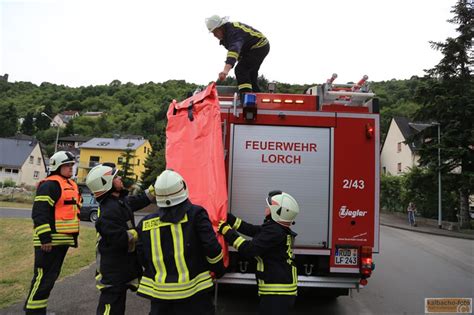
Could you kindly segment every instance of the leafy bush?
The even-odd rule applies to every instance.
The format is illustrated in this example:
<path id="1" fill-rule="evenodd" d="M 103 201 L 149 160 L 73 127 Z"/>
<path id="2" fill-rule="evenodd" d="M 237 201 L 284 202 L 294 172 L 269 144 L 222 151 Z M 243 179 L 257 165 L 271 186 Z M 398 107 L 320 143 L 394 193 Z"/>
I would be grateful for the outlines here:
<path id="1" fill-rule="evenodd" d="M 438 177 L 437 173 L 429 169 L 414 167 L 408 172 L 400 176 L 383 175 L 381 178 L 381 206 L 383 210 L 404 212 L 409 202 L 414 202 L 420 215 L 427 218 L 438 218 Z M 456 215 L 458 210 L 459 198 L 455 188 L 458 177 L 456 174 L 442 174 L 442 210 L 443 220 L 453 221 L 457 221 Z"/>
<path id="2" fill-rule="evenodd" d="M 14 187 L 16 186 L 16 182 L 11 179 L 5 179 L 3 183 L 2 182 L 2 187 Z"/>

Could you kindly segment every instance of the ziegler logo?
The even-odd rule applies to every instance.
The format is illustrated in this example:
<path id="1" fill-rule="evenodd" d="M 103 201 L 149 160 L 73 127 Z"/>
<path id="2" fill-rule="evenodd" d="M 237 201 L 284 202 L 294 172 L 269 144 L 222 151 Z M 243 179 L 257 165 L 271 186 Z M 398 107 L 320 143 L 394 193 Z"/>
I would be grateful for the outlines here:
<path id="1" fill-rule="evenodd" d="M 359 217 L 364 217 L 367 213 L 367 211 L 355 210 L 351 210 L 346 207 L 348 206 L 342 205 L 339 211 L 339 217 L 341 218 L 350 217 L 354 218 Z"/>

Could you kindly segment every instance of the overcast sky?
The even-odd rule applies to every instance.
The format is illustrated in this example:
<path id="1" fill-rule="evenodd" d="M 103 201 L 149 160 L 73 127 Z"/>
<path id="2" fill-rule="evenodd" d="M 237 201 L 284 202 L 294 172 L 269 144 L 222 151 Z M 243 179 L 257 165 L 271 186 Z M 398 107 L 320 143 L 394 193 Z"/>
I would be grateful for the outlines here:
<path id="1" fill-rule="evenodd" d="M 230 21 L 238 21 L 251 25 L 266 35 L 270 42 L 271 49 L 259 72 L 268 79 L 288 83 L 322 83 L 334 72 L 339 74 L 338 83 L 358 80 L 366 73 L 371 81 L 409 78 L 413 75 L 423 75 L 423 70 L 434 66 L 441 58 L 440 53 L 431 49 L 428 40 L 443 41 L 449 36 L 456 36 L 455 26 L 445 21 L 452 16 L 450 11 L 456 0 L 351 0 L 301 1 L 275 0 L 269 1 L 247 0 L 234 1 L 194 0 L 147 1 L 141 0 L 126 1 L 76 0 L 0 0 L 0 74 L 9 73 L 9 81 L 28 81 L 38 84 L 44 81 L 72 86 L 108 84 L 114 79 L 138 84 L 151 81 L 162 82 L 171 79 L 182 79 L 192 83 L 205 84 L 216 79 L 224 64 L 226 51 L 206 29 L 203 19 L 214 14 L 230 16 Z"/>

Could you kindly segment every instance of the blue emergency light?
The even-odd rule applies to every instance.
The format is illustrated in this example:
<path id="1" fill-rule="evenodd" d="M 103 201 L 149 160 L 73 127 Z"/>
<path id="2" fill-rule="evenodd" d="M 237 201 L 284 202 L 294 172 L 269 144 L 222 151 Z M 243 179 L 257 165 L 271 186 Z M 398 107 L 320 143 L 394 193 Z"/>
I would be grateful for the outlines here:
<path id="1" fill-rule="evenodd" d="M 244 95 L 243 108 L 243 114 L 245 119 L 248 120 L 255 120 L 256 118 L 257 113 L 256 96 L 255 94 L 250 94 L 248 93 Z"/>

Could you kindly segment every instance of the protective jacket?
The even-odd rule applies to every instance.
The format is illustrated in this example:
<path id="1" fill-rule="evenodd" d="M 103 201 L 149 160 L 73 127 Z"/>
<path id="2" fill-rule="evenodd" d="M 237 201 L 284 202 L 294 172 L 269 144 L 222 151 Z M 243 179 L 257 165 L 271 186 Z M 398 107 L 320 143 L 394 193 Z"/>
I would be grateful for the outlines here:
<path id="1" fill-rule="evenodd" d="M 32 217 L 34 224 L 34 246 L 41 246 L 41 244 L 52 243 L 53 246 L 62 245 L 68 245 L 77 246 L 77 236 L 79 232 L 79 215 L 81 198 L 77 184 L 73 180 L 57 175 L 51 175 L 39 183 L 34 201 L 32 212 Z"/>
<path id="2" fill-rule="evenodd" d="M 229 215 L 227 222 L 233 227 L 224 236 L 225 240 L 231 245 L 238 250 L 239 254 L 248 259 L 255 258 L 257 262 L 256 275 L 259 295 L 297 295 L 297 270 L 294 261 L 292 246 L 296 234 L 290 229 L 279 224 L 274 221 L 268 216 L 262 226 L 253 225 L 231 215 Z M 246 240 L 235 231 L 254 238 L 251 240 Z"/>
<path id="3" fill-rule="evenodd" d="M 144 273 L 138 290 L 138 294 L 147 298 L 161 301 L 186 299 L 198 293 L 208 291 L 213 285 L 210 271 L 214 272 L 217 278 L 223 275 L 224 270 L 222 249 L 217 240 L 206 210 L 200 206 L 194 205 L 188 200 L 182 203 L 172 207 L 160 209 L 157 213 L 146 216 L 138 225 L 138 229 L 140 244 L 138 248 L 141 261 L 144 268 Z"/>
<path id="4" fill-rule="evenodd" d="M 261 33 L 257 30 L 243 23 L 237 22 L 229 22 L 223 25 L 224 29 L 224 38 L 219 42 L 228 50 L 226 63 L 234 66 L 239 57 L 247 53 L 252 50 L 263 47 L 269 44 L 268 39 Z"/>
<path id="5" fill-rule="evenodd" d="M 129 241 L 136 233 L 134 216 L 133 212 L 142 209 L 151 203 L 146 193 L 134 196 L 128 196 L 125 190 L 121 192 L 119 198 L 110 194 L 100 200 L 99 216 L 95 226 L 98 233 L 96 285 L 99 290 L 115 287 L 120 290 L 128 288 L 135 289 L 138 287 L 138 280 L 141 275 L 141 268 L 139 264 L 135 248 L 129 246 Z"/>

